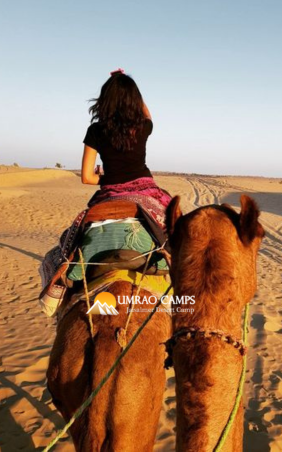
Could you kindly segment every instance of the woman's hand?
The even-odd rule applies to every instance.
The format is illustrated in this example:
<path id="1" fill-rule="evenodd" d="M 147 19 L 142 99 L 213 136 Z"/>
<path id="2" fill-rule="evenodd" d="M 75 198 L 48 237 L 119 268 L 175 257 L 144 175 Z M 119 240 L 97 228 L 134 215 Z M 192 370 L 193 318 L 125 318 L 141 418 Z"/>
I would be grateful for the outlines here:
<path id="1" fill-rule="evenodd" d="M 97 165 L 95 168 L 94 173 L 100 175 L 100 176 L 104 174 L 104 172 L 101 166 L 102 165 Z"/>
<path id="2" fill-rule="evenodd" d="M 82 183 L 85 184 L 95 185 L 99 185 L 100 177 L 101 173 L 97 174 L 95 172 L 94 168 L 97 155 L 97 151 L 89 146 L 85 145 L 84 150 L 82 162 L 81 179 Z"/>

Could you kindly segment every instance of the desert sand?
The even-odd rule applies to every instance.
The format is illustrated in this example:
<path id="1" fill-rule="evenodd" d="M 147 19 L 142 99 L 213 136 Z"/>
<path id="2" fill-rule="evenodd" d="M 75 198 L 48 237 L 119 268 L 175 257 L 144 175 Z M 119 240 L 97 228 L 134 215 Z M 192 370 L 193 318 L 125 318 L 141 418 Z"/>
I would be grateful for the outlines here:
<path id="1" fill-rule="evenodd" d="M 0 445 L 3 452 L 42 450 L 63 426 L 64 422 L 53 405 L 46 386 L 46 368 L 55 333 L 55 321 L 46 317 L 40 310 L 38 300 L 41 284 L 38 269 L 45 253 L 56 244 L 61 233 L 69 225 L 79 211 L 84 209 L 96 187 L 83 186 L 76 174 L 62 170 L 32 170 L 2 166 L 0 170 L 0 261 L 1 265 L 0 280 L 0 302 L 1 350 L 0 373 Z M 173 195 L 180 194 L 182 199 L 182 208 L 185 213 L 205 204 L 228 202 L 237 209 L 241 193 L 247 193 L 257 201 L 262 211 L 261 220 L 267 233 L 258 257 L 258 290 L 250 306 L 248 369 L 244 391 L 245 423 L 244 450 L 249 452 L 282 451 L 282 370 L 281 366 L 282 348 L 281 304 L 282 300 L 282 183 L 276 179 L 247 177 L 171 176 L 156 176 L 157 183 Z M 175 396 L 173 370 L 167 373 L 167 383 L 154 451 L 167 452 L 175 450 Z M 70 437 L 66 435 L 52 450 L 67 452 L 75 451 Z"/>

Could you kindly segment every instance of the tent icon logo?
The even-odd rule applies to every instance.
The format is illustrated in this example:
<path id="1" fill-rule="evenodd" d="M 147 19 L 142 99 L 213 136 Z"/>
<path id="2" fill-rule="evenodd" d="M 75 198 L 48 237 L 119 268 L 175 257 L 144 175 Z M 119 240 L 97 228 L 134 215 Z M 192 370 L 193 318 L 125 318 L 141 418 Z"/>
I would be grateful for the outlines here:
<path id="1" fill-rule="evenodd" d="M 113 294 L 112 294 L 108 292 L 101 292 L 95 296 L 94 303 L 92 307 L 87 311 L 87 314 L 91 313 L 95 315 L 95 314 L 106 315 L 117 315 L 119 314 L 117 310 L 115 309 L 116 305 L 116 300 Z"/>

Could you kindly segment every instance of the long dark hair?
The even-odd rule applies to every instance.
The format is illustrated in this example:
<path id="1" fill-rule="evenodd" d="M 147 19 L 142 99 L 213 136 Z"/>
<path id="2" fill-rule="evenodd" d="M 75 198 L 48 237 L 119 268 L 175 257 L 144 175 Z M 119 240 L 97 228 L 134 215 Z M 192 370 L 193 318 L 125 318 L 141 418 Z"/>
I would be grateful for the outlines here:
<path id="1" fill-rule="evenodd" d="M 112 75 L 101 88 L 100 96 L 96 99 L 90 99 L 95 102 L 89 109 L 89 112 L 92 116 L 91 122 L 98 121 L 101 127 L 103 134 L 108 137 L 114 149 L 125 151 L 131 150 L 133 145 L 136 141 L 136 136 L 138 132 L 143 126 L 145 118 L 143 110 L 143 101 L 142 96 L 134 80 L 129 76 L 118 71 Z"/>

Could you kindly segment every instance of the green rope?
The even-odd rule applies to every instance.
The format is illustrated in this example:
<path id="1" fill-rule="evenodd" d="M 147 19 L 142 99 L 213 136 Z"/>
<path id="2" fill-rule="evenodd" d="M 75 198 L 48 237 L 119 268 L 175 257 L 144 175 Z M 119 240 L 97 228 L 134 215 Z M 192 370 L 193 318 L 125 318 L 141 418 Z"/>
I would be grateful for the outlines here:
<path id="1" fill-rule="evenodd" d="M 142 331 L 154 314 L 161 303 L 164 296 L 168 294 L 168 293 L 171 288 L 171 284 L 162 296 L 157 303 L 151 312 L 144 321 L 128 343 L 107 373 L 105 375 L 95 389 L 89 396 L 75 413 L 69 421 L 65 426 L 48 445 L 42 452 L 48 452 L 67 431 L 69 428 L 75 421 L 83 412 L 86 407 L 90 405 L 92 401 L 102 388 L 108 380 L 114 371 L 117 367 L 119 363 L 126 354 Z"/>
<path id="2" fill-rule="evenodd" d="M 219 452 L 222 448 L 229 433 L 236 416 L 240 403 L 243 392 L 247 363 L 247 355 L 245 354 L 243 358 L 243 363 L 242 370 L 238 386 L 237 393 L 235 401 L 233 408 L 226 425 L 223 430 L 216 446 L 214 449 L 214 452 Z M 246 345 L 248 328 L 248 324 L 249 304 L 247 303 L 245 307 L 244 321 L 243 328 L 243 339 L 244 345 Z"/>

